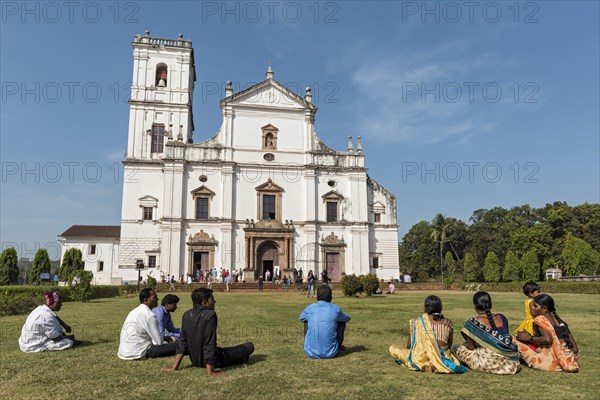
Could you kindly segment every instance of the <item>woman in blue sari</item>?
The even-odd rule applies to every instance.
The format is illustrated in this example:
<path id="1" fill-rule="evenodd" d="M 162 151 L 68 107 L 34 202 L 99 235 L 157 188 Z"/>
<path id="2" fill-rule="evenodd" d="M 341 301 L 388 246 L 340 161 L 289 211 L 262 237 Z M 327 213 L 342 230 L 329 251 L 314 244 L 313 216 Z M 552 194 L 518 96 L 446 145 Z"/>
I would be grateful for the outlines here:
<path id="1" fill-rule="evenodd" d="M 466 341 L 464 344 L 454 346 L 451 351 L 460 361 L 472 370 L 497 374 L 515 374 L 520 370 L 519 355 L 517 347 L 509 333 L 508 321 L 503 314 L 491 314 L 492 302 L 490 295 L 486 292 L 477 292 L 472 299 L 477 315 L 470 318 L 465 324 L 461 332 Z"/>

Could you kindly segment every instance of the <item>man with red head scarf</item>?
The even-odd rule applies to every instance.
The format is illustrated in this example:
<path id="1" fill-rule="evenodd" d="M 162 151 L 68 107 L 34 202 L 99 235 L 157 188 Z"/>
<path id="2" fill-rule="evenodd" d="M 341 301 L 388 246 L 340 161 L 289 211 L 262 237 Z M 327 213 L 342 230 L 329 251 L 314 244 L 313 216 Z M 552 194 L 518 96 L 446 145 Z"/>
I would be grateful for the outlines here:
<path id="1" fill-rule="evenodd" d="M 74 345 L 74 339 L 73 335 L 67 336 L 63 330 L 63 327 L 69 334 L 71 331 L 71 327 L 64 323 L 55 313 L 62 308 L 62 298 L 59 292 L 54 291 L 44 293 L 44 305 L 40 305 L 30 313 L 22 329 L 21 335 L 18 341 L 21 351 L 28 353 L 40 352 L 48 350 L 64 350 L 70 348 Z"/>

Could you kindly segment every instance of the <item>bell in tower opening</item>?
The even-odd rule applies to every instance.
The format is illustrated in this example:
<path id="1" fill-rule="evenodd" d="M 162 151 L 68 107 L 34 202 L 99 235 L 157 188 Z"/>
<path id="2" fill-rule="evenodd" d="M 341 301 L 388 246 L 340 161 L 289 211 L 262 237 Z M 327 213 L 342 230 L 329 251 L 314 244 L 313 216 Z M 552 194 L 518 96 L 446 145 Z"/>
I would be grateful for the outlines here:
<path id="1" fill-rule="evenodd" d="M 168 75 L 167 70 L 167 66 L 163 64 L 159 64 L 157 67 L 156 72 L 156 79 L 155 86 L 160 87 L 166 87 L 167 85 L 167 77 Z"/>

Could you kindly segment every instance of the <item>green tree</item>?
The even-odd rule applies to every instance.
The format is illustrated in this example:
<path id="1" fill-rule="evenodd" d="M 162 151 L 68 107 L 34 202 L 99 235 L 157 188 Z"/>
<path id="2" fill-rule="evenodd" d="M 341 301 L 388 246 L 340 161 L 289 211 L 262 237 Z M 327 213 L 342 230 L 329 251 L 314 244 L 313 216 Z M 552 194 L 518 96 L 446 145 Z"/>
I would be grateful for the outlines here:
<path id="1" fill-rule="evenodd" d="M 572 233 L 568 233 L 566 238 L 562 256 L 564 263 L 564 271 L 567 276 L 574 276 L 582 274 L 589 275 L 597 275 L 600 271 L 600 254 L 592 248 L 590 244 L 583 240 L 574 236 Z"/>
<path id="2" fill-rule="evenodd" d="M 18 263 L 18 258 L 16 250 L 12 246 L 4 250 L 0 255 L 0 285 L 7 285 L 14 284 L 17 282 L 19 274 Z"/>
<path id="3" fill-rule="evenodd" d="M 448 273 L 448 283 L 450 284 L 458 282 L 461 280 L 460 276 L 460 272 L 458 268 L 457 264 L 452 255 L 451 252 L 447 252 L 445 256 L 445 263 Z"/>
<path id="4" fill-rule="evenodd" d="M 66 251 L 63 257 L 62 263 L 59 270 L 59 280 L 63 282 L 69 282 L 71 275 L 74 271 L 84 269 L 84 263 L 82 259 L 82 255 L 81 251 L 77 248 L 71 248 Z"/>
<path id="5" fill-rule="evenodd" d="M 510 250 L 505 257 L 504 270 L 503 268 L 502 279 L 505 281 L 510 282 L 515 281 L 519 281 L 521 276 L 521 267 L 520 262 L 516 255 Z"/>
<path id="6" fill-rule="evenodd" d="M 379 280 L 376 276 L 372 274 L 367 274 L 369 275 L 363 275 L 359 276 L 359 280 L 363 289 L 363 290 L 367 296 L 370 296 L 376 293 L 379 288 Z"/>
<path id="7" fill-rule="evenodd" d="M 487 254 L 485 261 L 483 269 L 483 277 L 485 282 L 491 282 L 495 283 L 499 282 L 500 278 L 500 265 L 498 256 L 492 251 Z"/>
<path id="8" fill-rule="evenodd" d="M 362 283 L 359 278 L 355 274 L 349 275 L 344 274 L 341 279 L 341 284 L 342 290 L 345 296 L 355 296 L 363 291 Z"/>
<path id="9" fill-rule="evenodd" d="M 146 281 L 146 287 L 151 288 L 156 290 L 158 284 L 157 279 L 150 275 L 148 275 Z"/>
<path id="10" fill-rule="evenodd" d="M 410 275 L 414 278 L 421 279 L 426 276 L 428 277 L 436 272 L 439 266 L 439 259 L 437 253 L 436 247 L 431 245 L 431 236 L 432 228 L 425 220 L 413 225 L 403 238 L 399 248 L 399 262 L 401 271 Z"/>
<path id="11" fill-rule="evenodd" d="M 589 243 L 594 250 L 600 252 L 600 235 L 597 233 L 600 232 L 600 204 L 593 204 L 586 203 L 573 207 L 572 210 L 576 221 L 575 225 L 575 229 L 569 230 L 574 235 Z"/>
<path id="12" fill-rule="evenodd" d="M 28 258 L 21 257 L 19 260 L 17 265 L 19 270 L 19 276 L 24 278 L 23 280 L 23 284 L 25 284 L 29 283 L 31 274 L 32 264 L 33 266 L 32 260 L 26 259 Z"/>
<path id="13" fill-rule="evenodd" d="M 446 241 L 446 230 L 448 226 L 448 222 L 445 216 L 440 213 L 438 213 L 432 222 L 432 226 L 433 230 L 431 236 L 434 242 L 439 243 L 439 250 L 440 268 L 441 278 L 443 283 L 444 278 L 443 277 L 444 263 L 443 248 Z"/>
<path id="14" fill-rule="evenodd" d="M 477 281 L 479 274 L 479 267 L 472 254 L 470 253 L 466 253 L 464 261 L 463 270 L 463 280 L 466 282 L 473 282 Z"/>
<path id="15" fill-rule="evenodd" d="M 455 259 L 460 259 L 464 256 L 468 243 L 468 227 L 465 222 L 451 217 L 447 217 L 447 227 L 446 231 L 447 237 L 446 243 L 444 247 L 444 253 L 451 251 Z"/>
<path id="16" fill-rule="evenodd" d="M 535 250 L 528 250 L 523 256 L 521 260 L 522 272 L 522 281 L 536 281 L 540 279 L 540 273 L 541 269 L 538 257 Z"/>
<path id="17" fill-rule="evenodd" d="M 47 250 L 41 247 L 36 253 L 34 259 L 33 264 L 30 275 L 30 281 L 39 284 L 40 282 L 40 273 L 50 273 L 51 267 L 50 261 Z"/>
<path id="18" fill-rule="evenodd" d="M 70 288 L 70 298 L 77 301 L 87 302 L 91 299 L 92 291 L 91 286 L 91 282 L 93 278 L 93 274 L 91 271 L 87 271 L 79 269 L 72 272 L 68 279 Z"/>
<path id="19" fill-rule="evenodd" d="M 514 225 L 519 223 L 517 218 L 510 218 L 510 212 L 503 208 L 498 207 L 488 210 L 484 209 L 476 210 L 470 219 L 471 223 L 468 230 L 468 238 L 469 242 L 468 251 L 472 253 L 475 260 L 479 265 L 484 264 L 485 258 L 489 251 L 504 255 L 510 248 L 511 243 L 510 238 L 510 231 Z"/>

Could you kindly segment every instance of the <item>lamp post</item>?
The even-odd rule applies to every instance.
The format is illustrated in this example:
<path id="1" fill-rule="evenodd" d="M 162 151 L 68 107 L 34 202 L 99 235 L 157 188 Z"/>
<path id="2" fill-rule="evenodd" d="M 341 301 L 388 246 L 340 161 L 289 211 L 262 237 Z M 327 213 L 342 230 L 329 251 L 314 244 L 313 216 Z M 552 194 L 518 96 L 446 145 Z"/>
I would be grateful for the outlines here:
<path id="1" fill-rule="evenodd" d="M 137 289 L 138 293 L 140 290 L 141 272 L 144 268 L 144 263 L 142 259 L 138 259 L 136 262 L 136 269 L 138 272 Z"/>

